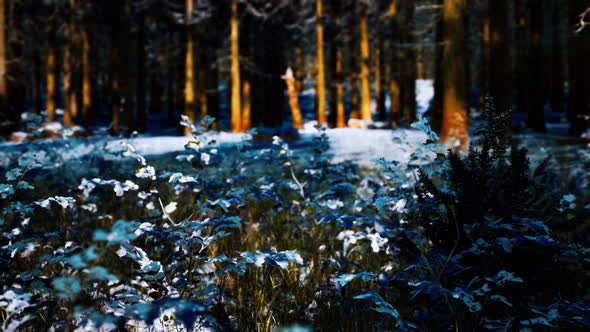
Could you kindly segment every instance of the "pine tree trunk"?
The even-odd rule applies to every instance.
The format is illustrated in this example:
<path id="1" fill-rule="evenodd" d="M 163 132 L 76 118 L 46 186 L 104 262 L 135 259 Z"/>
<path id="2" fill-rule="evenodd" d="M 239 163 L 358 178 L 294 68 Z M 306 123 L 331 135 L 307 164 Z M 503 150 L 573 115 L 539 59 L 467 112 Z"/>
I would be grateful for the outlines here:
<path id="1" fill-rule="evenodd" d="M 361 10 L 360 21 L 360 47 L 361 61 L 360 65 L 361 97 L 361 120 L 370 122 L 372 121 L 371 106 L 370 74 L 370 56 L 368 24 L 368 15 L 366 6 L 363 5 Z"/>
<path id="2" fill-rule="evenodd" d="M 296 83 L 296 88 L 298 92 L 303 92 L 304 88 L 304 76 L 305 70 L 304 65 L 303 52 L 301 47 L 296 47 L 295 50 L 294 72 Z"/>
<path id="3" fill-rule="evenodd" d="M 205 46 L 205 42 L 204 39 L 200 39 L 199 46 L 199 64 L 198 69 L 198 94 L 200 113 L 200 117 L 201 119 L 208 115 L 208 105 L 207 82 L 209 74 L 209 69 L 211 65 L 207 56 L 208 51 Z"/>
<path id="4" fill-rule="evenodd" d="M 195 100 L 194 79 L 194 64 L 193 41 L 193 35 L 189 23 L 187 23 L 186 30 L 186 42 L 185 65 L 184 99 L 184 115 L 187 116 L 190 122 L 194 123 Z M 193 0 L 186 0 L 186 17 L 189 22 L 192 18 L 193 4 Z M 184 127 L 184 131 L 185 135 L 191 135 L 190 129 L 188 127 Z"/>
<path id="5" fill-rule="evenodd" d="M 56 53 L 55 49 L 56 45 L 56 40 L 55 13 L 52 13 L 47 24 L 47 41 L 48 45 L 47 49 L 46 78 L 46 103 L 47 121 L 52 122 L 56 121 Z"/>
<path id="6" fill-rule="evenodd" d="M 414 20 L 415 0 L 400 0 L 399 13 L 400 17 L 401 39 L 402 48 L 401 51 L 400 96 L 400 102 L 401 114 L 405 122 L 410 123 L 416 119 L 416 97 L 415 92 L 416 82 L 416 60 L 414 46 L 415 42 L 414 31 Z"/>
<path id="7" fill-rule="evenodd" d="M 488 12 L 490 24 L 490 95 L 494 98 L 497 111 L 505 111 L 512 108 L 512 86 L 511 71 L 509 47 L 510 43 L 508 31 L 508 18 L 509 0 L 489 0 L 489 5 Z"/>
<path id="8" fill-rule="evenodd" d="M 562 32 L 563 23 L 565 23 L 560 13 L 561 1 L 559 0 L 552 0 L 552 34 L 551 32 L 552 47 L 551 51 L 552 55 L 552 62 L 551 66 L 552 70 L 551 81 L 551 108 L 553 113 L 564 113 L 564 80 L 565 80 L 563 52 L 564 44 L 562 40 L 563 37 Z"/>
<path id="9" fill-rule="evenodd" d="M 401 61 L 401 50 L 400 45 L 401 41 L 400 24 L 399 16 L 396 4 L 397 0 L 391 0 L 389 11 L 388 13 L 391 24 L 392 41 L 390 66 L 391 68 L 389 84 L 390 104 L 390 116 L 389 121 L 392 126 L 395 126 L 398 120 L 401 111 L 400 107 L 401 103 L 400 97 Z"/>
<path id="10" fill-rule="evenodd" d="M 73 22 L 73 13 L 75 4 L 75 0 L 69 0 L 69 7 L 67 10 L 66 21 L 64 29 L 64 46 L 63 69 L 63 83 L 64 105 L 64 114 L 63 121 L 65 126 L 73 126 L 77 119 L 77 101 L 76 90 L 74 86 L 74 76 L 75 65 L 74 67 L 75 55 L 73 54 L 74 44 L 74 38 L 75 28 Z"/>
<path id="11" fill-rule="evenodd" d="M 292 124 L 294 129 L 303 129 L 303 121 L 298 101 L 296 85 L 295 77 L 291 68 L 288 68 L 286 72 L 282 77 L 286 84 L 289 102 L 289 105 L 291 110 L 293 122 Z"/>
<path id="12" fill-rule="evenodd" d="M 237 0 L 232 0 L 231 7 L 231 19 L 230 23 L 231 33 L 230 37 L 231 49 L 231 126 L 232 132 L 241 132 L 242 128 L 241 127 L 242 122 L 241 117 L 242 108 L 241 107 L 241 87 L 240 72 L 239 49 L 239 33 Z"/>
<path id="13" fill-rule="evenodd" d="M 121 127 L 120 114 L 122 110 L 122 106 L 121 102 L 122 98 L 121 87 L 121 71 L 122 69 L 120 56 L 121 54 L 119 37 L 121 33 L 121 22 L 120 16 L 122 15 L 121 4 L 116 0 L 112 0 L 109 2 L 111 6 L 110 10 L 113 14 L 111 17 L 111 50 L 110 97 L 110 106 L 112 122 L 111 127 L 112 133 L 115 135 L 119 134 Z"/>
<path id="14" fill-rule="evenodd" d="M 590 64 L 588 60 L 590 57 L 590 28 L 587 26 L 579 32 L 570 34 L 569 47 L 569 59 L 568 63 L 569 69 L 569 97 L 567 115 L 571 126 L 570 133 L 576 136 L 589 128 L 590 116 L 590 75 Z M 571 0 L 569 3 L 569 27 L 577 27 L 581 18 L 578 16 L 588 8 L 588 2 L 583 0 Z"/>
<path id="15" fill-rule="evenodd" d="M 82 119 L 84 124 L 87 125 L 91 123 L 92 111 L 92 82 L 91 59 L 91 49 L 89 31 L 88 27 L 84 27 L 82 30 L 82 69 L 83 73 L 82 92 Z"/>
<path id="16" fill-rule="evenodd" d="M 431 108 L 431 114 L 430 125 L 433 130 L 440 133 L 442 128 L 443 114 L 443 98 L 444 94 L 443 79 L 443 59 L 445 47 L 443 18 L 436 22 L 436 31 L 435 36 L 436 44 L 434 70 L 434 94 Z M 439 4 L 442 5 L 444 0 L 439 0 Z"/>
<path id="17" fill-rule="evenodd" d="M 528 127 L 537 131 L 545 131 L 544 110 L 543 108 L 544 104 L 543 81 L 543 72 L 539 69 L 543 67 L 543 54 L 542 33 L 543 23 L 542 0 L 530 2 L 530 25 L 531 29 L 530 34 L 530 53 L 527 59 L 528 68 L 527 73 L 528 74 L 526 87 L 529 91 L 526 94 L 527 101 L 526 105 L 527 125 Z"/>
<path id="18" fill-rule="evenodd" d="M 317 119 L 320 124 L 326 124 L 326 93 L 325 70 L 324 47 L 323 5 L 322 0 L 316 0 L 316 23 L 317 45 L 317 87 L 316 91 L 317 97 Z"/>
<path id="19" fill-rule="evenodd" d="M 490 72 L 491 60 L 490 56 L 491 52 L 491 39 L 489 7 L 489 0 L 482 0 L 482 28 L 481 49 L 480 78 L 479 82 L 480 96 L 480 106 L 483 110 L 484 101 L 484 97 L 490 94 L 490 86 L 491 76 Z"/>
<path id="20" fill-rule="evenodd" d="M 465 33 L 464 26 L 465 0 L 444 0 L 443 15 L 443 25 L 445 45 L 444 47 L 442 64 L 443 84 L 443 120 L 441 134 L 441 142 L 446 145 L 452 147 L 457 147 L 462 150 L 466 150 L 468 145 L 467 122 L 467 87 L 466 80 Z"/>
<path id="21" fill-rule="evenodd" d="M 241 74 L 240 78 L 242 82 L 241 85 L 241 108 L 242 106 L 241 115 L 241 129 L 245 132 L 251 129 L 252 116 L 251 111 L 251 79 L 250 70 L 245 64 L 240 67 Z M 247 63 L 251 61 L 251 20 L 247 17 L 242 20 L 241 31 L 241 37 L 239 41 L 240 52 L 242 59 L 246 59 Z"/>
<path id="22" fill-rule="evenodd" d="M 383 88 L 383 75 L 384 77 L 383 68 L 383 55 L 382 42 L 380 38 L 375 44 L 374 79 L 374 85 L 376 104 L 376 111 L 378 115 L 380 121 L 385 121 L 385 94 Z"/>
<path id="23" fill-rule="evenodd" d="M 145 64 L 146 60 L 145 41 L 145 29 L 144 25 L 145 17 L 143 11 L 136 14 L 137 18 L 137 86 L 136 90 L 137 106 L 137 130 L 140 132 L 146 132 L 146 89 Z"/>
<path id="24" fill-rule="evenodd" d="M 169 31 L 169 35 L 167 47 L 166 60 L 166 101 L 167 123 L 168 127 L 173 127 L 177 125 L 176 122 L 175 93 L 175 86 L 174 82 L 176 77 L 174 67 L 174 53 L 173 48 L 175 37 L 174 27 L 170 23 Z"/>
<path id="25" fill-rule="evenodd" d="M 358 62 L 359 57 L 358 36 L 358 27 L 353 19 L 348 19 L 349 43 L 348 41 L 349 61 L 348 83 L 350 103 L 349 118 L 352 119 L 360 119 L 359 90 L 358 86 L 359 70 Z"/>

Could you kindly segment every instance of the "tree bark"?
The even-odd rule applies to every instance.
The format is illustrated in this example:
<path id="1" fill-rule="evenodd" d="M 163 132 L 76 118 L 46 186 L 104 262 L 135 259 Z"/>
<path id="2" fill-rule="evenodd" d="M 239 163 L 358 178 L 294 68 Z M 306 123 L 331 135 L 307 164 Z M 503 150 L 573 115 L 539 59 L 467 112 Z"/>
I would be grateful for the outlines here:
<path id="1" fill-rule="evenodd" d="M 443 15 L 443 26 L 445 43 L 442 62 L 443 86 L 443 120 L 441 134 L 441 142 L 446 145 L 452 147 L 456 147 L 464 151 L 466 150 L 468 145 L 467 122 L 467 97 L 465 43 L 464 17 L 465 11 L 465 0 L 444 0 Z"/>
<path id="2" fill-rule="evenodd" d="M 193 4 L 193 0 L 186 0 L 186 14 L 187 24 L 185 28 L 186 30 L 186 42 L 185 65 L 184 97 L 184 115 L 187 116 L 190 122 L 194 123 L 195 100 L 194 79 L 194 64 L 193 41 L 193 35 L 190 28 L 190 22 L 192 18 Z M 191 135 L 191 131 L 188 127 L 184 127 L 184 135 Z"/>
<path id="3" fill-rule="evenodd" d="M 289 101 L 289 105 L 291 110 L 293 122 L 292 124 L 294 129 L 303 129 L 303 121 L 298 101 L 296 85 L 295 77 L 291 68 L 288 68 L 286 72 L 282 77 L 286 84 Z"/>
<path id="4" fill-rule="evenodd" d="M 137 130 L 140 132 L 146 132 L 146 85 L 145 64 L 146 60 L 145 41 L 145 29 L 144 25 L 145 21 L 145 14 L 141 12 L 136 13 L 137 21 L 137 85 L 136 89 L 137 107 Z"/>
<path id="5" fill-rule="evenodd" d="M 316 91 L 317 99 L 317 119 L 319 124 L 326 124 L 326 94 L 325 71 L 324 46 L 323 0 L 316 0 L 316 23 L 317 45 L 317 57 L 316 61 L 317 69 L 317 87 Z"/>
<path id="6" fill-rule="evenodd" d="M 509 47 L 510 43 L 508 31 L 508 18 L 509 0 L 495 0 L 493 1 L 488 1 L 489 5 L 488 11 L 490 24 L 490 95 L 495 99 L 496 110 L 501 111 L 505 111 L 512 108 L 512 83 Z"/>
<path id="7" fill-rule="evenodd" d="M 237 0 L 232 0 L 231 7 L 231 18 L 230 25 L 231 33 L 230 37 L 231 57 L 231 128 L 232 132 L 241 132 L 241 114 L 242 110 L 241 105 L 241 88 L 240 71 L 239 48 L 239 33 Z"/>
<path id="8" fill-rule="evenodd" d="M 400 19 L 396 4 L 397 0 L 391 0 L 388 14 L 391 22 L 392 43 L 391 54 L 392 52 L 390 65 L 391 69 L 389 85 L 390 103 L 390 116 L 389 121 L 392 126 L 395 126 L 398 120 L 401 110 L 400 90 L 401 70 L 401 50 L 400 45 L 401 41 L 400 24 Z"/>
<path id="9" fill-rule="evenodd" d="M 542 42 L 543 16 L 543 0 L 530 1 L 530 34 L 529 38 L 530 42 L 530 53 L 527 59 L 528 68 L 527 73 L 527 82 L 526 87 L 528 91 L 526 94 L 526 104 L 527 126 L 532 129 L 538 131 L 545 131 L 544 110 L 545 95 L 542 90 L 543 88 L 543 78 L 541 69 L 543 66 L 543 46 Z"/>
<path id="10" fill-rule="evenodd" d="M 401 38 L 400 42 L 401 46 L 400 91 L 400 101 L 401 115 L 406 123 L 412 123 L 416 118 L 416 97 L 415 93 L 416 67 L 416 60 L 414 46 L 415 42 L 414 31 L 414 20 L 415 0 L 400 0 L 399 11 L 400 18 Z"/>
<path id="11" fill-rule="evenodd" d="M 87 125 L 91 123 L 92 111 L 92 79 L 91 54 L 90 35 L 89 29 L 87 26 L 82 29 L 82 69 L 83 73 L 82 92 L 82 116 L 83 124 Z"/>
<path id="12" fill-rule="evenodd" d="M 578 135 L 588 128 L 590 120 L 590 77 L 588 74 L 590 71 L 590 64 L 587 59 L 590 59 L 590 28 L 586 27 L 577 33 L 570 33 L 569 48 L 569 59 L 568 63 L 569 69 L 569 97 L 567 115 L 571 126 L 569 131 L 573 135 Z M 588 8 L 588 2 L 583 0 L 573 0 L 569 2 L 569 27 L 577 27 L 581 18 L 578 16 Z"/>
<path id="13" fill-rule="evenodd" d="M 360 70 L 361 92 L 361 120 L 370 122 L 372 121 L 371 106 L 370 74 L 370 65 L 368 21 L 368 15 L 366 6 L 362 4 L 360 19 L 360 53 L 361 57 Z"/>

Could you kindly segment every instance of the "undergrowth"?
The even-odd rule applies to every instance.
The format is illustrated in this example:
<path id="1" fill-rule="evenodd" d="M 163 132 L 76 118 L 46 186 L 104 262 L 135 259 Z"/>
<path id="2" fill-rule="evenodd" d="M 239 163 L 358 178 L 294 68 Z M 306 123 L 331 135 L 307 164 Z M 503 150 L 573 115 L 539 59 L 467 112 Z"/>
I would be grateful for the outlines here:
<path id="1" fill-rule="evenodd" d="M 164 160 L 149 160 L 137 153 L 133 146 L 123 142 L 121 157 L 94 157 L 81 163 L 63 162 L 47 153 L 26 152 L 4 170 L 4 183 L 0 184 L 0 227 L 2 231 L 0 307 L 2 330 L 119 330 L 192 331 L 215 330 L 266 331 L 297 325 L 304 329 L 348 331 L 535 330 L 586 330 L 590 325 L 588 298 L 589 251 L 587 238 L 590 215 L 587 172 L 561 173 L 549 158 L 532 169 L 525 150 L 508 134 L 508 114 L 494 110 L 489 99 L 484 124 L 467 154 L 444 150 L 424 119 L 412 125 L 426 134 L 427 141 L 419 147 L 404 146 L 405 136 L 393 138 L 403 145 L 399 152 L 410 156 L 406 162 L 378 160 L 382 170 L 363 169 L 351 162 L 330 164 L 328 137 L 320 126 L 311 148 L 297 152 L 277 136 L 271 144 L 255 143 L 250 132 L 239 145 L 220 147 L 209 136 L 210 118 L 197 125 L 182 121 L 194 133 L 184 153 Z"/>

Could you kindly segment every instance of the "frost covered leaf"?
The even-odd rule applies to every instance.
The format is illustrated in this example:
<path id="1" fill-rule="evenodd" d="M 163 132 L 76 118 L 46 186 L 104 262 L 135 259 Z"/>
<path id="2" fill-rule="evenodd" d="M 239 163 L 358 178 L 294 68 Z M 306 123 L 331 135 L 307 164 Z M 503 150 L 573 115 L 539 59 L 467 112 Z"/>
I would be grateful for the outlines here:
<path id="1" fill-rule="evenodd" d="M 55 196 L 53 197 L 47 198 L 47 199 L 35 202 L 38 205 L 44 208 L 49 209 L 50 209 L 50 202 L 54 202 L 59 205 L 63 208 L 65 209 L 75 204 L 75 199 L 71 197 Z"/>
<path id="2" fill-rule="evenodd" d="M 136 171 L 136 177 L 141 178 L 148 178 L 155 181 L 156 177 L 155 171 L 154 167 L 150 166 L 140 166 Z"/>
<path id="3" fill-rule="evenodd" d="M 200 154 L 200 158 L 202 163 L 206 165 L 208 165 L 210 161 L 210 155 L 206 153 L 205 154 L 204 152 Z"/>
<path id="4" fill-rule="evenodd" d="M 135 147 L 125 142 L 120 143 L 125 147 L 123 152 L 123 156 L 129 156 L 135 158 L 141 165 L 146 166 L 146 161 L 144 157 L 137 153 Z"/>
<path id="5" fill-rule="evenodd" d="M 164 207 L 164 210 L 165 214 L 170 214 L 176 210 L 177 208 L 177 202 L 172 202 L 168 204 Z"/>
<path id="6" fill-rule="evenodd" d="M 174 174 L 170 176 L 169 181 L 171 183 L 183 183 L 181 184 L 188 183 L 196 183 L 197 181 L 194 177 L 190 176 L 186 176 L 181 173 L 174 173 Z"/>
<path id="7" fill-rule="evenodd" d="M 355 279 L 360 278 L 361 280 L 366 282 L 370 280 L 374 277 L 374 273 L 368 272 L 359 272 L 361 273 L 351 274 L 343 274 L 336 277 L 336 281 L 340 284 L 341 287 L 343 287 L 351 281 Z"/>

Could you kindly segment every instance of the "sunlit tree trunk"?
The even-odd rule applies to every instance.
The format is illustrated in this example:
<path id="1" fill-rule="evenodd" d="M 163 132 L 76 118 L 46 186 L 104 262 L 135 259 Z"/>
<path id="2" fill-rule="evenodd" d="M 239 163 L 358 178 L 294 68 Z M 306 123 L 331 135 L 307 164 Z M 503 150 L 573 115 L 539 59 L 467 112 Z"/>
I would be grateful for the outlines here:
<path id="1" fill-rule="evenodd" d="M 434 67 L 434 80 L 433 84 L 434 90 L 434 96 L 431 104 L 430 117 L 430 125 L 433 130 L 440 133 L 442 127 L 443 115 L 443 97 L 444 93 L 443 84 L 443 67 L 444 45 L 445 45 L 444 38 L 444 29 L 443 20 L 442 18 L 437 21 L 436 26 L 435 39 L 436 43 Z M 442 6 L 444 0 L 438 0 L 438 3 Z"/>
<path id="2" fill-rule="evenodd" d="M 192 18 L 193 4 L 193 0 L 186 0 L 186 17 L 188 22 L 186 28 L 186 37 L 185 70 L 184 95 L 184 114 L 188 117 L 190 122 L 194 123 L 195 100 L 194 81 L 194 68 L 193 37 L 190 27 L 190 21 Z M 191 134 L 189 127 L 184 127 L 184 132 L 186 136 Z"/>
<path id="3" fill-rule="evenodd" d="M 323 5 L 322 0 L 316 0 L 316 22 L 317 44 L 317 57 L 316 61 L 317 69 L 317 119 L 320 124 L 326 124 L 326 101 L 325 70 L 324 47 L 324 36 L 323 13 Z"/>
<path id="4" fill-rule="evenodd" d="M 449 146 L 456 147 L 463 150 L 467 149 L 468 142 L 467 125 L 467 89 L 465 70 L 466 65 L 465 50 L 465 33 L 464 26 L 465 0 L 444 0 L 443 13 L 443 23 L 445 46 L 444 46 L 442 67 L 443 81 L 443 120 L 441 134 L 441 142 Z"/>
<path id="5" fill-rule="evenodd" d="M 122 103 L 122 87 L 121 83 L 123 66 L 121 65 L 122 61 L 120 57 L 122 54 L 120 47 L 120 34 L 122 33 L 121 24 L 121 16 L 123 15 L 122 4 L 117 0 L 112 0 L 108 3 L 111 5 L 110 10 L 113 14 L 111 17 L 111 51 L 110 96 L 110 106 L 112 122 L 111 129 L 113 134 L 119 134 L 121 127 L 121 121 L 120 117 L 123 106 Z"/>
<path id="6" fill-rule="evenodd" d="M 545 131 L 544 112 L 544 105 L 545 97 L 542 90 L 544 74 L 541 70 L 543 61 L 543 54 L 542 35 L 543 23 L 542 0 L 532 1 L 529 5 L 531 10 L 530 13 L 530 54 L 528 57 L 527 83 L 526 88 L 528 89 L 526 110 L 527 118 L 527 126 L 537 131 Z"/>
<path id="7" fill-rule="evenodd" d="M 198 94 L 200 113 L 200 117 L 203 118 L 208 114 L 208 106 L 207 81 L 209 74 L 208 72 L 211 65 L 208 60 L 207 53 L 209 50 L 206 49 L 204 39 L 201 39 L 199 43 L 199 47 L 198 86 Z"/>
<path id="8" fill-rule="evenodd" d="M 590 28 L 587 26 L 577 33 L 570 33 L 569 48 L 568 54 L 569 78 L 569 97 L 567 115 L 570 122 L 570 133 L 576 135 L 580 134 L 586 129 L 590 123 L 590 74 L 590 61 Z M 569 27 L 577 27 L 580 21 L 579 15 L 588 8 L 588 2 L 584 0 L 571 0 L 569 3 Z"/>
<path id="9" fill-rule="evenodd" d="M 64 30 L 64 45 L 63 68 L 63 82 L 64 104 L 64 114 L 63 121 L 65 126 L 73 126 L 76 120 L 78 111 L 77 106 L 77 101 L 76 90 L 74 86 L 74 81 L 73 72 L 75 69 L 74 63 L 75 59 L 75 55 L 73 53 L 75 28 L 73 22 L 73 17 L 72 17 L 75 5 L 75 0 L 70 0 Z"/>
<path id="10" fill-rule="evenodd" d="M 92 86 L 91 55 L 91 51 L 90 38 L 89 34 L 88 27 L 84 27 L 82 31 L 82 73 L 83 77 L 82 86 L 82 118 L 85 124 L 89 124 L 92 110 Z"/>
<path id="11" fill-rule="evenodd" d="M 56 72 L 55 35 L 55 20 L 54 13 L 52 13 L 47 24 L 47 41 L 48 45 L 47 49 L 46 68 L 46 104 L 47 120 L 50 122 L 56 121 Z"/>
<path id="12" fill-rule="evenodd" d="M 371 106 L 370 74 L 370 65 L 368 21 L 368 15 L 366 6 L 363 5 L 361 9 L 360 22 L 360 49 L 361 59 L 360 70 L 361 92 L 361 119 L 364 121 L 372 121 Z"/>
<path id="13" fill-rule="evenodd" d="M 424 61 L 423 48 L 420 46 L 417 51 L 417 79 L 422 80 L 424 80 L 425 79 L 424 74 Z"/>
<path id="14" fill-rule="evenodd" d="M 335 98 L 336 124 L 336 128 L 341 128 L 346 127 L 345 111 L 344 102 L 344 86 L 343 73 L 342 48 L 338 47 L 335 52 L 336 59 L 335 78 Z"/>
<path id="15" fill-rule="evenodd" d="M 494 98 L 497 111 L 505 111 L 512 108 L 512 84 L 510 60 L 509 47 L 510 43 L 508 31 L 509 0 L 488 0 L 489 5 L 488 12 L 490 23 L 490 95 Z"/>
<path id="16" fill-rule="evenodd" d="M 289 100 L 289 105 L 291 110 L 293 121 L 293 128 L 298 129 L 303 129 L 303 121 L 301 113 L 299 106 L 297 94 L 296 83 L 292 68 L 288 68 L 286 72 L 282 77 L 285 81 L 287 87 L 287 91 Z"/>
<path id="17" fill-rule="evenodd" d="M 359 119 L 360 117 L 359 99 L 358 78 L 358 57 L 359 49 L 357 45 L 356 31 L 357 27 L 354 23 L 352 19 L 349 19 L 348 28 L 350 36 L 348 45 L 349 53 L 349 70 L 348 81 L 350 101 L 350 119 Z"/>
<path id="18" fill-rule="evenodd" d="M 232 132 L 241 132 L 241 114 L 242 110 L 241 105 L 241 87 L 240 72 L 239 49 L 239 33 L 237 0 L 232 0 L 231 7 L 230 35 L 231 49 L 231 126 Z"/>
<path id="19" fill-rule="evenodd" d="M 245 65 L 240 66 L 241 92 L 241 130 L 245 132 L 250 130 L 252 121 L 251 106 L 251 77 L 250 68 Z M 241 57 L 247 61 L 251 61 L 251 36 L 252 24 L 249 18 L 245 17 L 241 22 L 241 36 L 239 43 Z"/>

